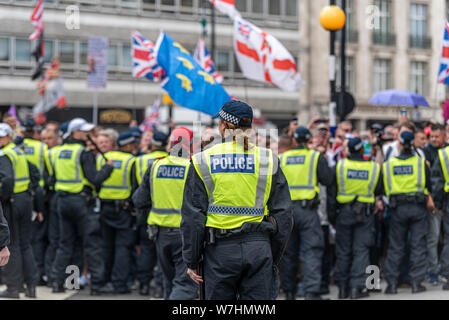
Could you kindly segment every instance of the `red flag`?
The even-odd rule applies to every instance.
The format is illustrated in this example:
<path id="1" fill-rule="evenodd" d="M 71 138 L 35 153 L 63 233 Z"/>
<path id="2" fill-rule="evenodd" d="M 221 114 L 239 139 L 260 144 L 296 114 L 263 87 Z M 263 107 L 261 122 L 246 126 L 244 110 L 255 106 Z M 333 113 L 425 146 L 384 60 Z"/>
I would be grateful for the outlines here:
<path id="1" fill-rule="evenodd" d="M 42 0 L 39 0 L 30 18 L 35 30 L 29 37 L 29 40 L 33 40 L 38 39 L 40 35 L 44 28 L 44 24 L 43 17 L 44 6 Z"/>

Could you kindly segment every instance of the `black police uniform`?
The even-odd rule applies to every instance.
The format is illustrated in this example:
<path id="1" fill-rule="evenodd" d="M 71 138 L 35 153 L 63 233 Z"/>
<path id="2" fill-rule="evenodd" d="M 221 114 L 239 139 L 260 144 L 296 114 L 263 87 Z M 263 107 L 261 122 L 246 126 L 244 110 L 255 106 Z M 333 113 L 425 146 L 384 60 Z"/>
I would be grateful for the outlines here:
<path id="1" fill-rule="evenodd" d="M 324 249 L 324 239 L 319 217 L 317 213 L 318 203 L 317 201 L 315 207 L 302 207 L 302 201 L 292 201 L 293 205 L 293 213 L 294 223 L 293 230 L 288 242 L 282 261 L 280 270 L 281 288 L 290 296 L 296 294 L 297 280 L 297 273 L 299 265 L 299 248 L 302 247 L 303 257 L 304 291 L 307 293 L 319 294 L 321 290 L 321 274 L 322 260 Z M 327 187 L 331 185 L 332 181 L 332 173 L 324 156 L 320 153 L 317 166 L 317 178 L 319 183 Z M 303 149 L 302 146 L 297 149 Z"/>
<path id="2" fill-rule="evenodd" d="M 105 283 L 104 272 L 105 272 L 102 247 L 99 238 L 100 229 L 98 225 L 98 218 L 92 213 L 94 203 L 90 200 L 92 193 L 91 187 L 85 186 L 81 194 L 72 194 L 64 192 L 58 192 L 57 201 L 57 210 L 59 214 L 60 222 L 60 240 L 56 255 L 56 259 L 52 267 L 51 277 L 53 281 L 53 288 L 55 292 L 59 292 L 63 291 L 63 283 L 68 275 L 65 272 L 66 268 L 70 263 L 74 250 L 74 246 L 77 236 L 81 236 L 91 278 L 91 293 L 100 293 L 102 287 Z M 94 154 L 91 150 L 82 150 L 80 158 L 80 164 L 85 178 L 97 189 L 101 186 L 102 182 L 108 178 L 114 167 L 105 164 L 100 171 L 96 171 L 96 162 Z M 78 140 L 72 139 L 66 142 L 68 144 L 80 144 L 85 148 L 85 142 Z"/>
<path id="3" fill-rule="evenodd" d="M 336 261 L 334 269 L 334 282 L 340 287 L 340 298 L 346 298 L 349 294 L 349 288 L 354 289 L 361 290 L 366 287 L 366 268 L 370 263 L 370 247 L 374 246 L 375 234 L 375 225 L 374 204 L 369 205 L 365 204 L 360 208 L 361 213 L 359 218 L 353 208 L 353 203 L 339 204 L 336 200 L 337 192 L 336 167 L 333 167 L 333 174 L 334 180 L 329 190 L 329 214 L 331 222 L 335 227 L 336 231 L 335 248 Z M 380 172 L 377 184 L 374 189 L 374 196 L 380 196 L 384 194 L 382 171 Z M 352 153 L 347 159 L 354 161 L 365 161 L 362 154 Z M 359 292 L 351 292 L 351 298 L 356 298 L 360 295 Z"/>
<path id="4" fill-rule="evenodd" d="M 390 201 L 389 205 L 391 210 L 391 220 L 389 234 L 389 247 L 387 253 L 387 257 L 384 264 L 384 275 L 389 285 L 396 287 L 400 271 L 399 267 L 405 252 L 405 247 L 407 240 L 407 236 L 410 230 L 410 243 L 411 247 L 410 258 L 410 266 L 409 275 L 411 279 L 412 291 L 417 292 L 419 289 L 420 282 L 424 280 L 427 266 L 427 247 L 426 236 L 428 232 L 428 220 L 427 201 L 417 202 L 416 196 L 414 200 L 408 199 L 404 201 L 396 201 L 396 206 Z M 426 182 L 426 186 L 429 192 L 432 192 L 431 177 L 431 173 L 430 169 L 426 164 L 425 168 Z M 409 154 L 404 149 L 397 158 L 404 160 L 416 155 L 414 154 Z M 395 290 L 390 290 L 388 287 L 386 293 L 394 293 Z"/>
<path id="5" fill-rule="evenodd" d="M 275 232 L 272 224 L 264 220 L 260 223 L 246 223 L 224 238 L 215 237 L 215 243 L 206 245 L 204 252 L 205 257 L 204 266 L 205 296 L 206 300 L 233 300 L 237 298 L 244 300 L 260 300 L 275 299 L 279 289 L 277 270 L 293 225 L 290 193 L 286 179 L 279 165 L 279 158 L 273 154 L 273 168 L 279 168 L 272 176 L 272 185 L 267 206 L 270 213 L 278 225 Z M 192 163 L 189 168 L 184 192 L 181 227 L 183 247 L 182 252 L 184 261 L 190 269 L 195 270 L 198 266 L 203 245 L 206 238 L 206 221 L 209 199 L 204 183 L 198 175 Z M 266 233 L 272 233 L 269 238 Z M 266 263 L 272 259 L 272 263 Z"/>
<path id="6" fill-rule="evenodd" d="M 2 249 L 10 244 L 10 228 L 7 221 L 5 217 L 5 211 L 4 207 L 8 204 L 9 200 L 12 195 L 14 186 L 14 181 L 13 170 L 12 165 L 7 156 L 3 155 L 4 156 L 0 156 L 0 197 L 2 205 L 0 214 L 0 249 Z"/>

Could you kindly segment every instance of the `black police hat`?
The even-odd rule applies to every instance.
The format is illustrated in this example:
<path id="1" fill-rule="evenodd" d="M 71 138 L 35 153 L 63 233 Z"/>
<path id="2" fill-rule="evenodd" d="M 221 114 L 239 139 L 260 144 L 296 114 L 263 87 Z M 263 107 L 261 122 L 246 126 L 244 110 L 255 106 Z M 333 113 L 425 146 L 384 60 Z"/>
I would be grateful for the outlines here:
<path id="1" fill-rule="evenodd" d="M 160 131 L 155 131 L 153 135 L 151 143 L 154 145 L 159 146 L 163 146 L 167 145 L 169 136 L 164 133 Z"/>
<path id="2" fill-rule="evenodd" d="M 294 138 L 297 140 L 308 140 L 312 137 L 311 133 L 306 127 L 302 126 L 301 126 L 297 128 L 294 134 Z"/>
<path id="3" fill-rule="evenodd" d="M 413 144 L 414 140 L 414 133 L 410 131 L 405 131 L 400 134 L 399 140 L 401 144 Z"/>
<path id="4" fill-rule="evenodd" d="M 247 127 L 251 127 L 252 123 L 253 115 L 253 111 L 251 107 L 247 104 L 241 101 L 232 100 L 225 103 L 219 112 L 213 117 L 219 117 L 226 121 L 238 126 Z M 252 121 L 248 122 L 241 122 L 242 118 L 248 118 Z"/>
<path id="5" fill-rule="evenodd" d="M 119 138 L 118 136 L 117 144 L 121 147 L 130 143 L 137 142 L 138 142 L 138 140 L 133 133 L 134 132 L 129 131 L 125 131 L 125 132 L 120 133 Z"/>
<path id="6" fill-rule="evenodd" d="M 36 124 L 34 120 L 35 119 L 28 118 L 23 121 L 21 125 L 24 131 L 28 132 L 33 131 Z"/>
<path id="7" fill-rule="evenodd" d="M 358 137 L 354 137 L 354 138 L 349 139 L 348 144 L 348 148 L 351 153 L 355 153 L 360 151 L 363 147 L 364 145 L 362 140 Z"/>

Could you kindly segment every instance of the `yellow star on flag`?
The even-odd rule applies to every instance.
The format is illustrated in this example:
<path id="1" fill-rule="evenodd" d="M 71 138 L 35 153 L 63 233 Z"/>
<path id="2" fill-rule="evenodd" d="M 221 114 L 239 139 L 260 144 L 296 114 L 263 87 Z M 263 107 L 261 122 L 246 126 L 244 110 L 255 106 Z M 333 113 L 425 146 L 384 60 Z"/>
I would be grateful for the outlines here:
<path id="1" fill-rule="evenodd" d="M 174 42 L 173 45 L 174 46 L 180 49 L 181 52 L 185 53 L 190 55 L 189 51 L 184 48 L 180 43 L 176 42 Z"/>
<path id="2" fill-rule="evenodd" d="M 194 69 L 194 67 L 192 63 L 188 59 L 180 57 L 177 57 L 177 59 L 183 63 L 184 67 L 188 68 L 190 70 Z"/>
<path id="3" fill-rule="evenodd" d="M 198 71 L 198 74 L 203 76 L 206 82 L 208 82 L 213 85 L 215 84 L 215 80 L 214 79 L 211 75 L 207 73 L 202 71 Z"/>
<path id="4" fill-rule="evenodd" d="M 191 80 L 184 75 L 182 74 L 176 74 L 176 77 L 182 81 L 181 86 L 188 92 L 193 91 L 191 83 L 192 84 Z"/>

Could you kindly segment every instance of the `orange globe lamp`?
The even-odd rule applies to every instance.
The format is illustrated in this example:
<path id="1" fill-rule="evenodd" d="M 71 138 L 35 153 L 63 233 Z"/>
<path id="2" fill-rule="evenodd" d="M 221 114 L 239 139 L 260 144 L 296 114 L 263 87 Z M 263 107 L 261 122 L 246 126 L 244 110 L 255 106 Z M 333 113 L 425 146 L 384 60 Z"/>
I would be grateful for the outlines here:
<path id="1" fill-rule="evenodd" d="M 346 18 L 344 11 L 336 5 L 331 5 L 323 8 L 320 13 L 320 23 L 322 27 L 328 31 L 335 31 L 339 30 L 343 28 L 345 24 Z"/>

